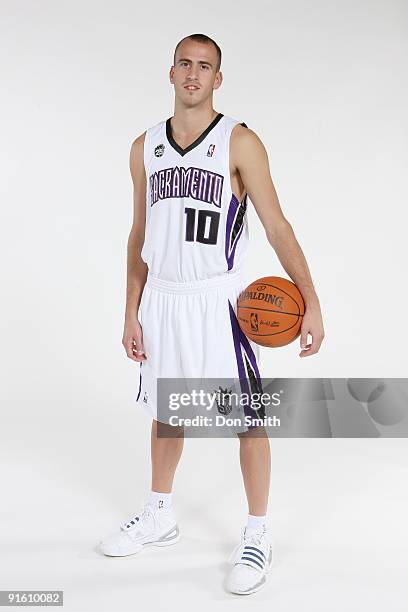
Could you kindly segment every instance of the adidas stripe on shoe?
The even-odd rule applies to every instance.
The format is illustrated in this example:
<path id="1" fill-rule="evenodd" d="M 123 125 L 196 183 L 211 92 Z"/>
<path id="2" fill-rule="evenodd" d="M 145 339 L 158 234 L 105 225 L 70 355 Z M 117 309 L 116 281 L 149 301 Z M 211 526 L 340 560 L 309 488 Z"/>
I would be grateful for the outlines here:
<path id="1" fill-rule="evenodd" d="M 244 528 L 241 535 L 241 541 L 234 550 L 230 558 L 233 567 L 227 578 L 226 585 L 227 590 L 235 594 L 250 594 L 256 592 L 265 585 L 269 569 L 272 563 L 272 545 L 265 528 L 260 531 L 247 534 Z"/>

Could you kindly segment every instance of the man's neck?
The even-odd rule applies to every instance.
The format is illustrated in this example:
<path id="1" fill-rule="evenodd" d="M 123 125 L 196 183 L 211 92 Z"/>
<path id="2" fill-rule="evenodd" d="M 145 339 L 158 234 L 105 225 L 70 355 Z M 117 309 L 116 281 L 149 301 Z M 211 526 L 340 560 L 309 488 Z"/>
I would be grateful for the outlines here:
<path id="1" fill-rule="evenodd" d="M 204 131 L 218 114 L 213 108 L 211 104 L 204 107 L 187 108 L 183 107 L 179 107 L 176 102 L 174 115 L 171 121 L 172 131 L 181 137 L 187 137 Z"/>

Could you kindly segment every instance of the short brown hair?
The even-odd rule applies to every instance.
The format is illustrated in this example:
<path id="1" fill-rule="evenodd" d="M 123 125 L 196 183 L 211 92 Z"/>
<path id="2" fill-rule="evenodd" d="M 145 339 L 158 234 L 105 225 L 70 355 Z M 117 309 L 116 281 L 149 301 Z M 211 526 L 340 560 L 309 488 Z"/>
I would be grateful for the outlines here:
<path id="1" fill-rule="evenodd" d="M 173 62 L 176 63 L 176 53 L 181 44 L 186 40 L 192 40 L 196 42 L 207 44 L 213 44 L 216 49 L 218 58 L 217 67 L 218 72 L 221 66 L 222 53 L 220 48 L 216 42 L 205 34 L 192 34 L 185 37 L 179 41 L 175 49 Z"/>

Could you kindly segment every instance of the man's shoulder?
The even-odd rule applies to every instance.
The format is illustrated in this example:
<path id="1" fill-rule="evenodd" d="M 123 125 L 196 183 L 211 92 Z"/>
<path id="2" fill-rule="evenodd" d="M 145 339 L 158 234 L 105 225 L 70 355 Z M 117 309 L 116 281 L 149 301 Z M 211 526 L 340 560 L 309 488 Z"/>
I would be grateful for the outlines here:
<path id="1" fill-rule="evenodd" d="M 231 134 L 230 153 L 230 159 L 232 167 L 238 167 L 246 160 L 260 160 L 264 154 L 264 145 L 255 131 L 248 127 L 237 123 Z"/>
<path id="2" fill-rule="evenodd" d="M 139 146 L 143 146 L 146 134 L 146 131 L 144 131 L 144 132 L 135 138 L 132 143 L 132 147 L 139 148 L 141 147 Z"/>
<path id="3" fill-rule="evenodd" d="M 146 134 L 146 130 L 132 141 L 130 153 L 130 159 L 131 165 L 139 162 L 143 159 L 144 151 L 144 145 Z"/>
<path id="4" fill-rule="evenodd" d="M 141 134 L 134 139 L 131 146 L 137 149 L 143 146 L 146 140 L 146 138 L 150 136 L 156 132 L 161 130 L 165 125 L 167 120 L 165 119 L 160 121 L 148 128 Z"/>
<path id="5" fill-rule="evenodd" d="M 251 145 L 251 143 L 255 143 L 259 138 L 255 131 L 248 127 L 246 123 L 237 123 L 235 127 L 233 128 L 231 136 L 231 144 L 232 146 L 236 145 L 241 146 Z"/>
<path id="6" fill-rule="evenodd" d="M 148 128 L 146 129 L 146 133 L 149 134 L 159 132 L 165 128 L 166 126 L 167 119 L 163 119 L 152 125 Z"/>

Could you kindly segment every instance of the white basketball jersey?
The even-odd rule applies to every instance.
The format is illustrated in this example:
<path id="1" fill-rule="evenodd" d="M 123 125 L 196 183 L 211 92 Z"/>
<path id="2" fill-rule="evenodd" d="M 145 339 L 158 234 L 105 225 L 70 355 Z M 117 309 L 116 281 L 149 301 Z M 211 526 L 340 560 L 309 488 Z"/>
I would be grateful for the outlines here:
<path id="1" fill-rule="evenodd" d="M 160 122 L 146 131 L 144 147 L 144 160 L 147 182 L 145 239 L 141 254 L 151 274 L 164 280 L 179 282 L 192 282 L 236 271 L 242 267 L 248 243 L 247 195 L 240 202 L 233 193 L 230 180 L 229 157 L 230 138 L 233 127 L 241 122 L 219 113 L 209 126 L 191 145 L 183 150 L 173 139 L 170 120 Z"/>

